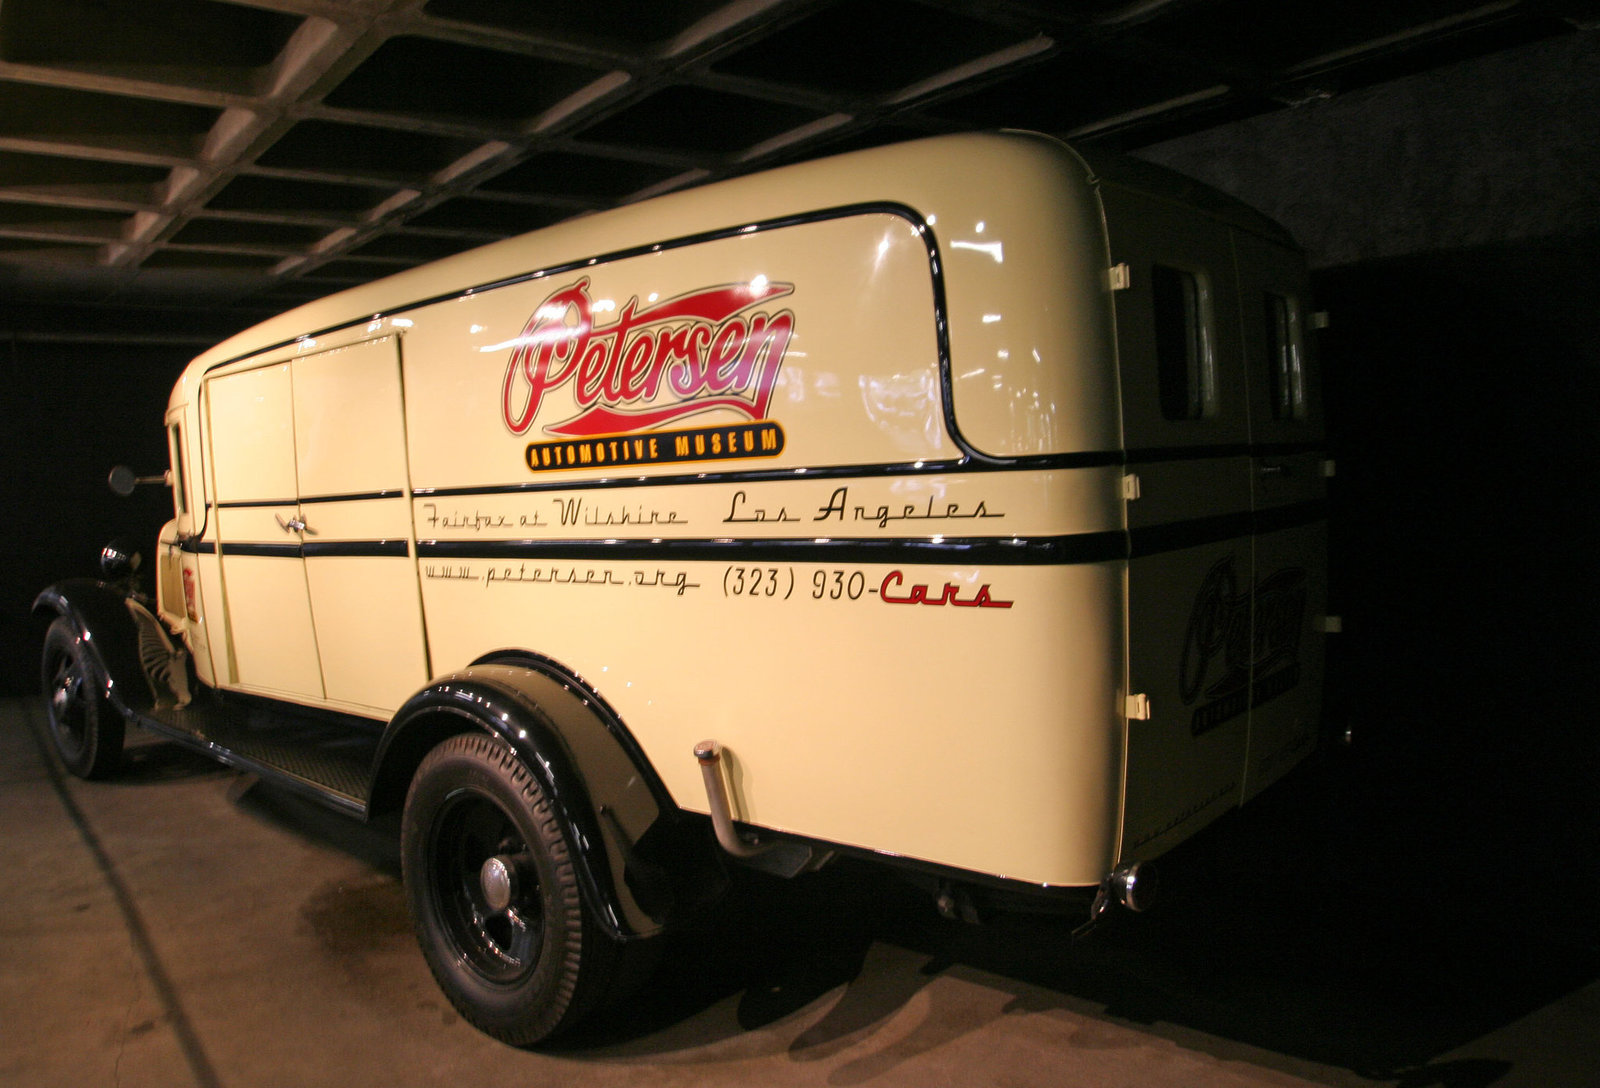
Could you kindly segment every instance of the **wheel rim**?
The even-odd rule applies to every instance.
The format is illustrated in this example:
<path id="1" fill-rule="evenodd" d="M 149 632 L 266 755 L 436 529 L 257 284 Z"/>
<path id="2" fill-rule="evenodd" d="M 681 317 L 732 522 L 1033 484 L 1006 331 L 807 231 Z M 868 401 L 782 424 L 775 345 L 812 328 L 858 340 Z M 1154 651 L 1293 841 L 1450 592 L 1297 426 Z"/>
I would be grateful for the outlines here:
<path id="1" fill-rule="evenodd" d="M 66 654 L 55 659 L 49 693 L 51 721 L 63 752 L 69 759 L 74 758 L 84 750 L 89 731 L 88 710 L 84 676 L 77 660 Z"/>
<path id="2" fill-rule="evenodd" d="M 461 960 L 487 981 L 504 985 L 514 984 L 534 970 L 543 943 L 544 923 L 542 891 L 532 851 L 512 818 L 496 801 L 476 791 L 464 790 L 450 796 L 433 821 L 428 842 L 428 876 L 432 899 L 445 931 Z"/>

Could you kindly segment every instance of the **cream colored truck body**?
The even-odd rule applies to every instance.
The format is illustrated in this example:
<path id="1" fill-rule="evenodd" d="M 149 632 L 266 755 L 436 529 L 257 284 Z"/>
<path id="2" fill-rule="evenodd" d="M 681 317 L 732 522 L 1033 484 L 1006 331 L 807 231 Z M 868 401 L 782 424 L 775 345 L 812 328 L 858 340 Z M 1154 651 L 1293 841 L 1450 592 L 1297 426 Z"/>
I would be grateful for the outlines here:
<path id="1" fill-rule="evenodd" d="M 1153 171 L 1095 169 L 1058 142 L 1026 134 L 946 137 L 794 166 L 604 212 L 428 265 L 295 309 L 196 358 L 175 387 L 168 414 L 179 516 L 161 534 L 159 612 L 185 640 L 204 684 L 384 721 L 416 690 L 495 651 L 520 650 L 557 663 L 610 706 L 682 810 L 708 810 L 693 745 L 709 737 L 726 746 L 735 817 L 753 827 L 1030 885 L 1096 886 L 1117 866 L 1159 854 L 1281 775 L 1312 746 L 1321 681 L 1324 518 L 1320 411 L 1303 363 L 1303 265 L 1282 230 L 1223 198 Z M 1164 390 L 1157 354 L 1187 340 L 1186 386 Z"/>

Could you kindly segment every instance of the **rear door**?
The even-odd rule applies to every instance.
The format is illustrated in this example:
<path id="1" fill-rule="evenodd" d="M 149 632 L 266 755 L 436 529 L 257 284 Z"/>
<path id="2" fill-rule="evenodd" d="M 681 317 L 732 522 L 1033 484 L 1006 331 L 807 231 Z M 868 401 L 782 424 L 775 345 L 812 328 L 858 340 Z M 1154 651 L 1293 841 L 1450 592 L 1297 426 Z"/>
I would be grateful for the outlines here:
<path id="1" fill-rule="evenodd" d="M 1127 265 L 1127 286 L 1115 295 L 1127 474 L 1125 495 L 1131 551 L 1128 573 L 1128 711 L 1122 857 L 1154 856 L 1240 799 L 1248 735 L 1250 594 L 1254 571 L 1250 529 L 1253 472 L 1232 247 L 1227 227 L 1178 205 L 1108 185 L 1103 191 L 1114 264 Z"/>
<path id="2" fill-rule="evenodd" d="M 1301 256 L 1294 251 L 1251 234 L 1235 232 L 1240 320 L 1248 372 L 1253 460 L 1252 483 L 1255 524 L 1255 581 L 1251 654 L 1251 704 L 1244 795 L 1246 800 L 1285 774 L 1315 743 L 1323 679 L 1323 633 L 1318 625 L 1325 610 L 1327 550 L 1324 429 L 1320 396 L 1308 332 L 1307 285 Z"/>

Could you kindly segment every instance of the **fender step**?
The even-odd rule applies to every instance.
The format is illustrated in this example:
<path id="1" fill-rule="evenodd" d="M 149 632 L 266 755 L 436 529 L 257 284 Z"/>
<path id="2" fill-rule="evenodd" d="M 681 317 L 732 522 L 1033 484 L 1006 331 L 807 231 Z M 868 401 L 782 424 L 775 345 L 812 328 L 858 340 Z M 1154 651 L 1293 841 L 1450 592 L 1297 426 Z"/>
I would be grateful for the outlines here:
<path id="1" fill-rule="evenodd" d="M 353 716 L 319 713 L 258 698 L 221 693 L 202 687 L 186 708 L 164 707 L 141 711 L 135 716 L 138 725 L 216 759 L 346 813 L 366 815 L 370 778 L 383 723 Z"/>

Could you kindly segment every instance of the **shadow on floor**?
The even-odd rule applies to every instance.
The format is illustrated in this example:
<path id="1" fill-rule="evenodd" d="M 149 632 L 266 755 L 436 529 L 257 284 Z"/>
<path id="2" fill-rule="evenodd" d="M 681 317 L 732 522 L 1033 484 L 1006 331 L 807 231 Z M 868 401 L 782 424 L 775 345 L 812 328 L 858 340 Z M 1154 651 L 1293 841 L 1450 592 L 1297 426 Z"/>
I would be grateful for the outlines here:
<path id="1" fill-rule="evenodd" d="M 186 748 L 138 729 L 130 728 L 116 777 L 118 784 L 127 786 L 156 785 L 175 781 L 225 775 L 230 772 L 215 761 Z"/>
<path id="2" fill-rule="evenodd" d="M 982 972 L 984 986 L 1016 989 L 1015 1011 L 1041 1012 L 1056 1007 L 1137 1024 L 1223 1058 L 1241 1057 L 1245 1048 L 1346 1069 L 1403 1088 L 1488 1088 L 1510 1070 L 1510 1063 L 1491 1059 L 1444 1061 L 1442 1057 L 1600 978 L 1600 958 L 1579 902 L 1537 903 L 1490 857 L 1481 873 L 1429 855 L 1431 837 L 1452 833 L 1481 843 L 1481 831 L 1439 810 L 1352 788 L 1360 765 L 1312 766 L 1165 860 L 1162 903 L 1145 915 L 1120 914 L 1075 944 L 1066 919 L 1007 915 L 983 927 L 948 922 L 937 916 L 928 897 L 883 869 L 848 861 L 788 884 L 749 876 L 704 932 L 667 946 L 644 993 L 562 1045 L 570 1056 L 614 1046 L 673 1049 L 676 1033 L 646 1038 L 736 994 L 738 1027 L 748 1030 L 770 1024 L 845 986 L 823 1018 L 793 1042 L 796 1060 L 828 1055 L 902 1007 L 934 977 L 945 971 Z M 916 953 L 887 965 L 868 961 L 884 944 Z M 1575 1040 L 1550 1040 L 1551 1047 L 1587 1045 Z"/>
<path id="3" fill-rule="evenodd" d="M 1076 919 L 1006 915 L 980 927 L 940 919 L 928 895 L 882 867 L 848 860 L 791 882 L 737 872 L 732 893 L 699 927 L 648 948 L 637 993 L 560 1044 L 566 1056 L 669 1052 L 770 1025 L 838 991 L 827 1011 L 789 1046 L 795 1061 L 826 1059 L 906 1006 L 933 978 L 952 970 L 1016 995 L 1010 1011 L 1044 1012 L 1056 1007 L 1133 1024 L 1219 1057 L 1263 1061 L 1263 1053 L 1337 1067 L 1405 1088 L 1488 1088 L 1511 1068 L 1494 1059 L 1447 1061 L 1444 1056 L 1600 978 L 1600 952 L 1591 923 L 1599 900 L 1583 849 L 1581 767 L 1551 768 L 1546 780 L 1557 787 L 1536 801 L 1506 775 L 1507 762 L 1443 755 L 1380 736 L 1378 744 L 1321 754 L 1248 807 L 1224 819 L 1162 861 L 1162 902 L 1143 916 L 1120 912 L 1080 941 L 1070 937 Z M 232 792 L 242 811 L 360 858 L 376 870 L 395 911 L 401 911 L 394 825 L 362 825 L 243 776 Z M 700 1015 L 730 998 L 736 1003 L 732 1019 Z M 918 1030 L 964 1031 L 949 1017 Z M 1577 839 L 1551 836 L 1550 828 L 1570 827 Z M 1583 1046 L 1578 1040 L 1550 1040 L 1552 1048 Z M 1580 863 L 1561 865 L 1573 846 Z"/>

